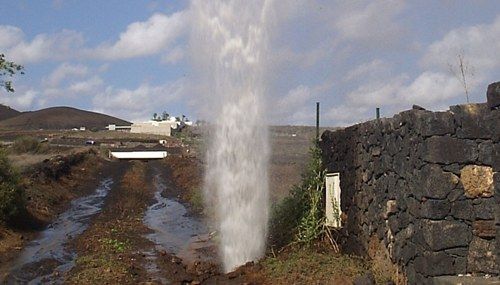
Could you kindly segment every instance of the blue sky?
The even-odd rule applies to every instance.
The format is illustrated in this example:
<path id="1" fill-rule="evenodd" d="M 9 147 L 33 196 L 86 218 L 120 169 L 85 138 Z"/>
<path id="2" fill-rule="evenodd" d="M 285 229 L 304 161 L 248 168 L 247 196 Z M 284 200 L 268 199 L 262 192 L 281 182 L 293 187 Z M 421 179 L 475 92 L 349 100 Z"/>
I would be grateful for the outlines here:
<path id="1" fill-rule="evenodd" d="M 419 104 L 429 109 L 441 110 L 450 105 L 465 103 L 464 89 L 449 67 L 456 70 L 457 55 L 462 54 L 471 71 L 467 76 L 472 102 L 484 102 L 487 84 L 500 80 L 500 1 L 491 0 L 463 1 L 394 1 L 274 0 L 276 18 L 269 42 L 270 58 L 267 99 L 272 111 L 268 118 L 272 124 L 314 124 L 315 102 L 322 102 L 322 124 L 331 126 L 352 124 L 373 117 L 375 108 L 380 107 L 385 117 Z M 192 90 L 198 83 L 192 75 L 191 53 L 204 47 L 191 48 L 189 43 L 190 27 L 197 24 L 191 14 L 189 1 L 131 1 L 23 0 L 13 1 L 1 0 L 2 18 L 0 25 L 0 52 L 25 66 L 26 74 L 15 78 L 16 94 L 0 91 L 0 102 L 21 110 L 34 110 L 45 107 L 65 105 L 106 113 L 130 120 L 148 119 L 152 113 L 166 111 L 173 115 L 185 114 L 192 119 L 202 118 L 197 103 L 198 97 Z"/>

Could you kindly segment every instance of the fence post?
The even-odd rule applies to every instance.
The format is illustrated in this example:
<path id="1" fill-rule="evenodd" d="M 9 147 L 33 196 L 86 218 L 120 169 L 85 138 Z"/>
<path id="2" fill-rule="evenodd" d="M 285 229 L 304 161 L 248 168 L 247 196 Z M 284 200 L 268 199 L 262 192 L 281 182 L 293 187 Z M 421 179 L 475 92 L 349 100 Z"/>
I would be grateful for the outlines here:
<path id="1" fill-rule="evenodd" d="M 316 102 L 316 140 L 319 141 L 319 129 L 320 117 L 319 119 L 320 115 L 320 102 Z"/>

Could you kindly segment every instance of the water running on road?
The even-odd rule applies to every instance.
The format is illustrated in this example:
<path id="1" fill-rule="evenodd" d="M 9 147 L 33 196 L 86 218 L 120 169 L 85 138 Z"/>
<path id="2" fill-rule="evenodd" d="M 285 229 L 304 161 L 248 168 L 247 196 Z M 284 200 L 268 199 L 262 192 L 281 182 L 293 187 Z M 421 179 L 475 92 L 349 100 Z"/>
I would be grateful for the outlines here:
<path id="1" fill-rule="evenodd" d="M 148 208 L 145 214 L 144 220 L 144 224 L 155 232 L 145 236 L 155 244 L 158 251 L 165 251 L 170 254 L 178 255 L 187 249 L 190 245 L 192 240 L 201 235 L 207 233 L 208 229 L 203 222 L 195 217 L 190 216 L 185 206 L 181 203 L 173 199 L 166 198 L 162 194 L 168 187 L 172 187 L 169 182 L 164 180 L 161 174 L 157 173 L 154 177 L 153 184 L 155 191 L 154 197 L 156 202 Z M 151 275 L 158 276 L 159 269 L 156 264 L 156 256 L 150 251 L 144 253 L 148 258 L 150 264 L 147 265 L 147 269 Z M 167 280 L 154 280 L 167 285 Z"/>
<path id="2" fill-rule="evenodd" d="M 8 279 L 4 281 L 8 284 L 57 284 L 62 283 L 62 273 L 68 272 L 74 265 L 76 254 L 73 252 L 69 252 L 65 246 L 70 239 L 74 238 L 85 230 L 91 217 L 101 211 L 105 198 L 113 183 L 112 178 L 107 178 L 102 181 L 93 194 L 73 200 L 71 203 L 70 209 L 63 213 L 51 224 L 41 234 L 39 238 L 29 243 L 12 265 Z"/>

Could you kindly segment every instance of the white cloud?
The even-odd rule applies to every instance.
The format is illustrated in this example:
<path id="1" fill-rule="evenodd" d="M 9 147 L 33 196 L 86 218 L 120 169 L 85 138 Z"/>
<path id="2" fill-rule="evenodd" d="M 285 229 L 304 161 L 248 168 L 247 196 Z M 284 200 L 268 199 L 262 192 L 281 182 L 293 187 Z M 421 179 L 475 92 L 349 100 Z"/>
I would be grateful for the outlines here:
<path id="1" fill-rule="evenodd" d="M 397 96 L 397 100 L 401 103 L 414 104 L 418 104 L 426 106 L 441 106 L 443 102 L 455 97 L 457 97 L 463 93 L 463 89 L 458 81 L 453 77 L 448 74 L 443 73 L 426 71 L 420 75 L 409 85 L 398 90 Z"/>
<path id="2" fill-rule="evenodd" d="M 388 75 L 390 67 L 388 63 L 379 59 L 375 59 L 369 62 L 363 63 L 359 65 L 353 69 L 349 71 L 343 79 L 344 81 L 348 81 L 360 79 L 380 77 L 385 77 Z"/>
<path id="3" fill-rule="evenodd" d="M 113 43 L 103 43 L 95 48 L 88 48 L 84 46 L 85 41 L 83 35 L 78 32 L 64 29 L 59 32 L 51 34 L 38 34 L 31 40 L 26 40 L 23 31 L 17 27 L 5 25 L 0 25 L 0 47 L 4 53 L 8 54 L 10 59 L 22 64 L 37 62 L 44 60 L 65 60 L 73 58 L 94 58 L 110 60 L 125 59 L 149 55 L 164 52 L 166 62 L 174 62 L 183 58 L 180 48 L 168 51 L 187 30 L 188 19 L 187 12 L 182 11 L 169 15 L 156 13 L 144 22 L 134 22 L 127 26 L 126 30 L 119 35 L 119 39 Z"/>
<path id="4" fill-rule="evenodd" d="M 42 79 L 40 88 L 42 96 L 45 100 L 49 100 L 50 97 L 69 98 L 79 95 L 87 95 L 92 92 L 96 92 L 103 84 L 102 78 L 95 74 L 99 74 L 99 67 L 98 71 L 90 70 L 88 66 L 81 64 L 77 64 L 65 62 L 58 66 L 47 76 Z"/>
<path id="5" fill-rule="evenodd" d="M 184 58 L 185 54 L 184 49 L 180 48 L 182 47 L 177 47 L 173 49 L 172 49 L 162 56 L 161 61 L 162 63 L 169 64 L 174 64 L 178 62 Z"/>
<path id="6" fill-rule="evenodd" d="M 90 92 L 95 90 L 99 87 L 103 85 L 103 81 L 100 77 L 96 76 L 94 76 L 86 80 L 73 83 L 68 87 L 68 91 L 72 93 L 90 93 Z"/>
<path id="7" fill-rule="evenodd" d="M 187 17 L 186 12 L 178 12 L 171 15 L 165 15 L 160 13 L 156 13 L 147 20 L 143 22 L 135 22 L 129 25 L 126 30 L 120 34 L 118 41 L 112 44 L 102 44 L 94 50 L 89 52 L 92 55 L 99 58 L 114 60 L 117 59 L 123 59 L 135 57 L 151 55 L 159 52 L 171 46 L 185 30 L 187 26 Z"/>
<path id="8" fill-rule="evenodd" d="M 272 119 L 275 123 L 305 125 L 310 125 L 314 123 L 315 117 L 315 102 L 320 101 L 319 95 L 331 88 L 331 82 L 325 82 L 325 83 L 310 87 L 305 85 L 300 85 L 288 91 L 288 93 L 284 96 L 279 98 L 275 98 L 274 102 L 272 102 L 273 109 L 272 110 Z"/>
<path id="9" fill-rule="evenodd" d="M 60 32 L 52 34 L 39 34 L 34 37 L 32 41 L 24 41 L 24 35 L 20 29 L 12 29 L 12 27 L 5 29 L 4 25 L 2 30 L 0 28 L 0 38 L 5 37 L 11 41 L 8 41 L 10 46 L 6 48 L 5 53 L 8 54 L 10 59 L 22 64 L 52 59 L 53 60 L 64 60 L 75 56 L 81 49 L 84 43 L 83 34 L 70 30 L 63 30 Z"/>
<path id="10" fill-rule="evenodd" d="M 389 1 L 347 1 L 344 6 L 339 7 L 341 12 L 337 14 L 336 20 L 334 24 L 340 35 L 345 40 L 350 40 L 370 43 L 372 45 L 385 45 L 390 44 L 400 36 L 402 32 L 401 25 L 396 22 L 395 18 L 405 8 L 405 2 L 398 0 L 391 0 Z"/>
<path id="11" fill-rule="evenodd" d="M 394 106 L 399 107 L 408 106 L 414 104 L 419 104 L 430 107 L 437 104 L 438 105 L 448 100 L 459 96 L 463 93 L 463 89 L 458 81 L 450 75 L 445 73 L 425 71 L 413 80 L 408 83 L 408 76 L 402 75 L 386 82 L 387 83 L 380 82 L 373 84 L 363 85 L 347 96 L 352 105 L 369 107 L 386 106 Z"/>
<path id="12" fill-rule="evenodd" d="M 300 85 L 295 88 L 289 91 L 286 95 L 282 97 L 277 99 L 273 106 L 273 111 L 272 113 L 275 121 L 292 123 L 297 124 L 303 124 L 310 120 L 311 114 L 310 110 L 308 110 L 306 105 L 313 98 L 313 92 L 308 86 Z"/>
<path id="13" fill-rule="evenodd" d="M 87 75 L 89 71 L 87 66 L 80 64 L 73 64 L 66 62 L 64 62 L 57 67 L 50 75 L 42 79 L 43 86 L 51 87 L 55 87 L 59 85 L 63 80 L 67 78 L 82 77 Z"/>
<path id="14" fill-rule="evenodd" d="M 277 102 L 277 106 L 278 110 L 288 110 L 295 109 L 298 107 L 302 107 L 305 102 L 311 98 L 311 91 L 309 87 L 307 86 L 301 85 L 289 91 L 287 95 L 283 97 Z"/>
<path id="15" fill-rule="evenodd" d="M 85 65 L 66 62 L 56 67 L 52 73 L 42 79 L 40 87 L 38 88 L 39 94 L 36 100 L 38 107 L 44 107 L 52 102 L 70 102 L 75 99 L 91 96 L 100 91 L 104 83 L 100 76 L 100 68 L 92 69 Z"/>
<path id="16" fill-rule="evenodd" d="M 367 82 L 345 96 L 344 101 L 328 110 L 325 115 L 328 120 L 336 121 L 340 125 L 346 125 L 363 121 L 372 118 L 376 107 L 380 107 L 384 113 L 390 116 L 395 113 L 408 108 L 415 104 L 431 109 L 447 109 L 450 100 L 464 96 L 464 92 L 459 82 L 454 77 L 446 73 L 425 71 L 411 81 L 407 74 L 400 75 L 393 78 L 388 78 Z M 465 102 L 465 96 L 463 101 L 460 102 Z"/>
<path id="17" fill-rule="evenodd" d="M 459 54 L 462 58 L 464 64 L 468 70 L 466 74 L 466 80 L 469 92 L 472 100 L 484 100 L 484 91 L 487 85 L 494 80 L 498 80 L 497 74 L 500 67 L 500 58 L 497 53 L 500 49 L 500 16 L 497 16 L 490 24 L 482 24 L 457 28 L 450 31 L 441 39 L 436 41 L 427 47 L 426 52 L 420 61 L 420 66 L 428 70 L 432 70 L 447 74 L 451 78 L 448 86 L 460 84 L 461 80 L 459 73 Z M 464 93 L 463 86 L 460 93 Z M 425 85 L 428 82 L 419 82 Z"/>
<path id="18" fill-rule="evenodd" d="M 39 92 L 32 89 L 27 89 L 23 86 L 17 86 L 15 94 L 9 94 L 3 91 L 0 92 L 0 103 L 9 106 L 17 110 L 23 111 L 26 110 L 30 110 L 33 106 L 35 102 L 35 99 L 39 96 Z"/>
<path id="19" fill-rule="evenodd" d="M 23 40 L 24 34 L 20 28 L 12 26 L 6 25 L 0 25 L 0 46 L 1 50 L 9 48 L 18 44 Z"/>
<path id="20" fill-rule="evenodd" d="M 104 91 L 97 94 L 92 100 L 94 108 L 96 111 L 114 115 L 119 117 L 128 118 L 135 120 L 141 120 L 150 118 L 153 113 L 168 109 L 167 105 L 175 101 L 182 99 L 185 89 L 185 84 L 184 80 L 178 80 L 176 81 L 167 83 L 163 85 L 155 86 L 146 83 L 142 84 L 137 88 L 132 90 L 128 89 L 119 89 L 112 87 L 107 87 Z"/>
<path id="21" fill-rule="evenodd" d="M 341 105 L 336 105 L 327 110 L 322 114 L 322 118 L 329 122 L 334 121 L 336 126 L 344 126 L 365 121 L 367 118 L 367 112 L 369 108 L 365 107 L 345 105 L 346 104 L 339 104 Z"/>
<path id="22" fill-rule="evenodd" d="M 394 78 L 365 83 L 347 95 L 346 100 L 350 105 L 358 107 L 373 107 L 383 105 L 392 105 L 401 103 L 397 97 L 397 95 L 404 85 L 404 83 L 407 79 L 407 75 L 401 75 Z"/>
<path id="23" fill-rule="evenodd" d="M 500 50 L 500 15 L 492 23 L 488 24 L 477 25 L 455 29 L 447 33 L 442 39 L 435 42 L 429 46 L 421 62 L 424 67 L 432 68 L 435 67 L 443 69 L 447 69 L 449 64 L 456 64 L 458 54 L 462 53 L 471 66 L 479 73 L 486 73 L 495 68 L 500 67 L 500 57 L 497 55 Z"/>

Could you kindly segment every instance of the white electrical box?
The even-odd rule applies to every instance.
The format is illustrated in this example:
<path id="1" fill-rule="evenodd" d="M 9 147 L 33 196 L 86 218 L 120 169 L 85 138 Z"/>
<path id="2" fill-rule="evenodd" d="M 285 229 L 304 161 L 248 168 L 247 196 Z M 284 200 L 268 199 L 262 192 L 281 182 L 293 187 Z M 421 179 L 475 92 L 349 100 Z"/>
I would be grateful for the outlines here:
<path id="1" fill-rule="evenodd" d="M 340 177 L 340 173 L 327 173 L 325 181 L 326 185 L 326 210 L 325 208 L 326 225 L 330 227 L 334 227 L 338 228 L 341 227 L 341 198 Z"/>

